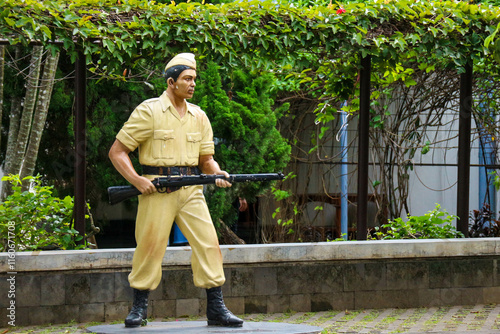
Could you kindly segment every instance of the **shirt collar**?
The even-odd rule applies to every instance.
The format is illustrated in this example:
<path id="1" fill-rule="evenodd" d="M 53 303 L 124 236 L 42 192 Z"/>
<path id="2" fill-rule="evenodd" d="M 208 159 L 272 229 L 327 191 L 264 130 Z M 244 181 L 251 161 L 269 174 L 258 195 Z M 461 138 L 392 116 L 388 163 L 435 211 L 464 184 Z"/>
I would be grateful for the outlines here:
<path id="1" fill-rule="evenodd" d="M 168 96 L 165 90 L 159 99 L 162 107 L 162 111 L 165 112 L 171 107 L 173 112 L 174 108 L 169 97 Z M 184 101 L 185 105 L 186 103 L 187 110 L 191 115 L 195 115 L 194 108 L 190 103 L 187 103 L 187 101 Z"/>

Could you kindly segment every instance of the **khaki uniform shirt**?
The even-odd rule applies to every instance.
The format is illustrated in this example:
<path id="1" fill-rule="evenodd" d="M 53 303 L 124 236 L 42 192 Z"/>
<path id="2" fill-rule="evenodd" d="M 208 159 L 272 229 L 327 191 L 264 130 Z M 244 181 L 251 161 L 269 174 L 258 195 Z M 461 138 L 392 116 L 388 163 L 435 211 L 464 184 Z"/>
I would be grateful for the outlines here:
<path id="1" fill-rule="evenodd" d="M 142 165 L 157 166 L 198 166 L 199 155 L 214 155 L 213 131 L 207 116 L 198 106 L 187 103 L 187 113 L 181 118 L 168 97 L 165 91 L 160 97 L 147 100 L 140 104 L 132 113 L 116 137 L 119 141 L 132 151 L 139 147 L 139 160 Z"/>

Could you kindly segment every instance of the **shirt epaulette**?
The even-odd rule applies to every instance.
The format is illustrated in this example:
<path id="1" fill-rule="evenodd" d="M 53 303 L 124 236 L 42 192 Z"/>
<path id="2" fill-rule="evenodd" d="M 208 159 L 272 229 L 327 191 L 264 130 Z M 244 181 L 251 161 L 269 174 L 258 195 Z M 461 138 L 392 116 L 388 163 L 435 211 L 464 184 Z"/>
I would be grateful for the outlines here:
<path id="1" fill-rule="evenodd" d="M 205 113 L 199 106 L 186 101 L 188 105 L 191 109 L 191 110 L 199 115 L 205 115 Z"/>
<path id="2" fill-rule="evenodd" d="M 151 98 L 143 101 L 143 103 L 149 104 L 150 103 L 158 102 L 161 99 L 158 97 L 154 97 L 156 98 Z"/>

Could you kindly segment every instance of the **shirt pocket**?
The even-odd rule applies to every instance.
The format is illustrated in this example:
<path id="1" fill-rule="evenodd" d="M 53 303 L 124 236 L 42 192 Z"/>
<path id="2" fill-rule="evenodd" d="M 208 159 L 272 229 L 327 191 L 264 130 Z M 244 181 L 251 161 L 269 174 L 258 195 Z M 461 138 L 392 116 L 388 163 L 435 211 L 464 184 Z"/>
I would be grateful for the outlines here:
<path id="1" fill-rule="evenodd" d="M 153 137 L 152 154 L 153 158 L 160 159 L 174 159 L 174 141 L 175 137 L 174 134 L 174 130 L 155 130 Z"/>
<path id="2" fill-rule="evenodd" d="M 200 145 L 202 137 L 200 132 L 196 132 L 194 133 L 188 133 L 186 134 L 187 146 L 187 156 L 190 158 L 198 158 L 199 156 Z"/>

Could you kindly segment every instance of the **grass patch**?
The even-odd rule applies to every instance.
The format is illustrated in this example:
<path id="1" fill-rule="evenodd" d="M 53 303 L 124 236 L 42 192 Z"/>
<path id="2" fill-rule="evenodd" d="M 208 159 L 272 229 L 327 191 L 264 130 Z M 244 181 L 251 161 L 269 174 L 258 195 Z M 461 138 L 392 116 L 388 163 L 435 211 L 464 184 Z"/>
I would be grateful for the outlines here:
<path id="1" fill-rule="evenodd" d="M 363 329 L 371 323 L 376 319 L 377 319 L 380 314 L 380 310 L 371 310 L 368 314 L 364 316 L 361 320 L 354 325 L 348 328 L 348 331 L 358 332 Z"/>
<path id="2" fill-rule="evenodd" d="M 494 323 L 492 327 L 492 329 L 500 329 L 500 314 L 498 315 L 497 316 Z"/>
<path id="3" fill-rule="evenodd" d="M 401 309 L 396 309 L 378 323 L 375 327 L 376 330 L 381 330 L 385 329 L 392 323 L 399 319 L 399 317 L 407 310 Z"/>
<path id="4" fill-rule="evenodd" d="M 328 312 L 317 319 L 316 319 L 310 323 L 313 326 L 319 326 L 326 322 L 330 320 L 338 314 L 341 312 L 339 311 L 328 311 Z"/>
<path id="5" fill-rule="evenodd" d="M 323 332 L 327 333 L 328 334 L 332 333 L 336 333 L 337 330 L 342 327 L 347 323 L 352 320 L 359 314 L 363 311 L 354 311 L 346 310 L 343 312 L 345 312 L 343 316 L 335 321 L 334 323 L 326 327 Z M 337 314 L 341 312 L 343 311 L 338 311 Z"/>
<path id="6" fill-rule="evenodd" d="M 291 322 L 297 324 L 298 324 L 302 323 L 306 321 L 315 315 L 317 314 L 312 312 L 307 312 L 300 316 L 296 319 Z"/>
<path id="7" fill-rule="evenodd" d="M 264 314 L 249 314 L 244 317 L 244 320 L 253 322 L 257 322 L 262 321 L 267 318 L 271 316 L 271 314 L 266 314 L 262 313 Z"/>
<path id="8" fill-rule="evenodd" d="M 465 306 L 456 311 L 456 312 L 451 318 L 453 319 L 445 321 L 446 324 L 444 330 L 449 331 L 455 330 L 459 325 L 463 323 L 464 320 L 467 316 L 472 310 L 474 306 Z"/>
<path id="9" fill-rule="evenodd" d="M 337 321 L 342 321 L 346 322 L 351 320 L 355 318 L 357 315 L 361 313 L 361 311 L 356 311 L 358 310 L 352 311 L 346 310 L 344 316 Z"/>
<path id="10" fill-rule="evenodd" d="M 61 324 L 53 325 L 51 324 L 35 326 L 17 327 L 10 327 L 1 333 L 9 333 L 26 334 L 30 333 L 35 334 L 45 334 L 56 333 L 63 334 L 82 333 L 82 331 L 87 325 L 83 326 L 78 324 L 74 320 L 65 324 Z"/>
<path id="11" fill-rule="evenodd" d="M 289 310 L 285 312 L 280 316 L 273 319 L 272 322 L 282 322 L 288 319 L 293 316 L 293 315 L 297 313 L 296 311 Z"/>
<path id="12" fill-rule="evenodd" d="M 428 309 L 426 308 L 417 308 L 419 309 L 415 309 L 413 313 L 406 319 L 402 322 L 398 328 L 398 329 L 403 331 L 404 332 L 408 331 L 409 330 L 414 326 L 415 326 L 418 321 L 423 317 L 423 315 L 427 313 Z"/>
<path id="13" fill-rule="evenodd" d="M 424 322 L 423 329 L 421 330 L 425 331 L 429 330 L 435 327 L 444 316 L 444 315 L 448 313 L 451 308 L 452 307 L 440 307 L 434 313 L 430 319 Z"/>
<path id="14" fill-rule="evenodd" d="M 482 310 L 473 311 L 472 313 L 476 314 L 475 315 L 474 319 L 468 324 L 467 329 L 472 330 L 481 330 L 484 325 L 486 320 L 493 309 L 490 305 L 485 305 Z"/>

